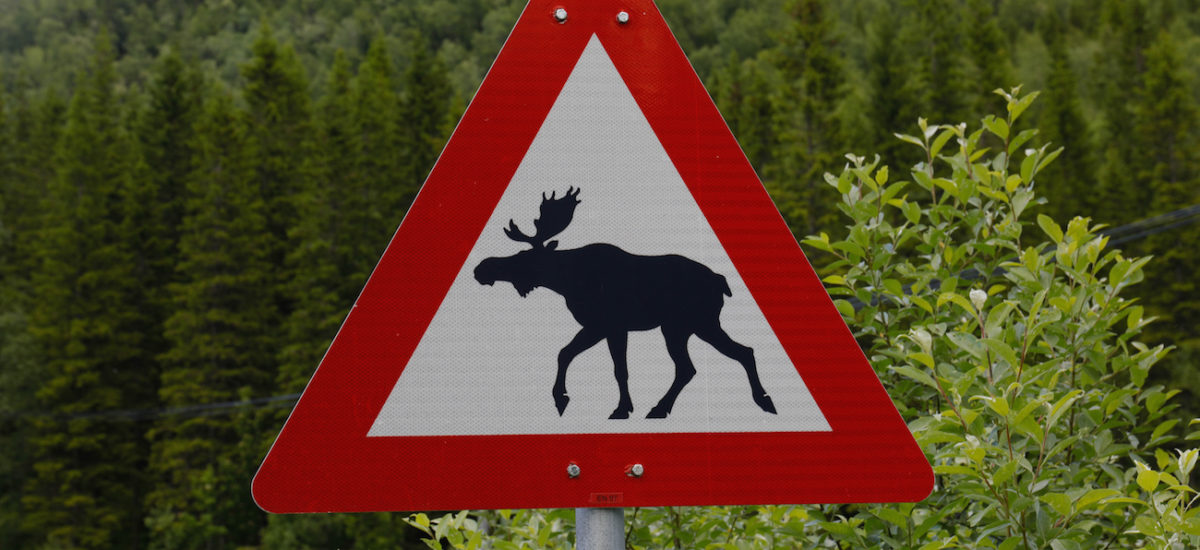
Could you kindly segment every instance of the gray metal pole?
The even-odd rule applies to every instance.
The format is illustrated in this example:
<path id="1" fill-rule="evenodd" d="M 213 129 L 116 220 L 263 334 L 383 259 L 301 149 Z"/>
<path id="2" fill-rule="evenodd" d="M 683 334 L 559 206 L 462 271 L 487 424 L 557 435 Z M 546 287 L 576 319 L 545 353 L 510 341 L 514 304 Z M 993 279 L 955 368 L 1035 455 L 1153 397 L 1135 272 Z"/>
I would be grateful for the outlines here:
<path id="1" fill-rule="evenodd" d="M 624 550 L 624 508 L 576 508 L 576 550 Z"/>

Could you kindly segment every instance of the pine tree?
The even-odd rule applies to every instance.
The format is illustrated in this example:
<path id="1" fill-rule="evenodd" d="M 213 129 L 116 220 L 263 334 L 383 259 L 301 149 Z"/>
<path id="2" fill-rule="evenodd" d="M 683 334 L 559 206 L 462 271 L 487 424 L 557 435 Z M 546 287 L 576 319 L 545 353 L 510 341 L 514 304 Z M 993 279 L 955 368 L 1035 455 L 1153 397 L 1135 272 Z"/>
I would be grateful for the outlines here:
<path id="1" fill-rule="evenodd" d="M 13 133 L 5 103 L 0 99 L 0 548 L 20 548 L 29 542 L 20 533 L 22 481 L 32 475 L 32 459 L 25 441 L 31 435 L 28 424 L 21 415 L 37 406 L 32 396 L 37 387 L 38 377 L 35 347 L 28 333 L 25 293 L 28 274 L 17 269 L 13 235 L 15 230 L 10 221 L 19 214 L 8 207 L 8 198 L 14 187 L 22 184 L 15 176 L 15 156 L 13 152 Z"/>
<path id="2" fill-rule="evenodd" d="M 405 133 L 400 184 L 403 192 L 399 209 L 388 215 L 395 215 L 398 221 L 411 202 L 433 166 L 451 129 L 450 110 L 453 94 L 446 68 L 441 59 L 429 50 L 424 37 L 417 36 L 412 39 L 409 63 L 403 78 L 403 95 L 400 119 Z"/>
<path id="3" fill-rule="evenodd" d="M 256 177 L 256 152 L 245 123 L 233 107 L 229 92 L 219 91 L 209 101 L 196 129 L 194 168 L 188 179 L 188 200 L 179 243 L 181 282 L 171 286 L 173 313 L 165 324 L 165 334 L 172 347 L 162 357 L 164 365 L 160 398 L 170 408 L 243 399 L 249 395 L 263 395 L 272 390 L 275 336 L 271 333 L 277 325 L 271 243 L 275 238 L 268 228 L 268 202 Z M 180 415 L 162 416 L 151 433 L 153 444 L 152 468 L 159 481 L 148 500 L 153 513 L 148 521 L 155 535 L 155 546 L 220 548 L 251 542 L 259 522 L 243 489 L 250 472 L 244 469 L 237 448 L 244 435 L 239 415 Z"/>
<path id="4" fill-rule="evenodd" d="M 707 87 L 731 131 L 760 177 L 765 177 L 766 169 L 774 160 L 774 154 L 779 145 L 773 122 L 775 116 L 772 95 L 777 85 L 775 71 L 767 51 L 757 57 L 743 60 L 731 55 L 725 64 L 716 70 L 710 78 Z"/>
<path id="5" fill-rule="evenodd" d="M 1043 107 L 1038 120 L 1039 134 L 1042 142 L 1064 148 L 1058 159 L 1041 172 L 1042 192 L 1049 202 L 1046 208 L 1047 214 L 1063 225 L 1076 215 L 1091 216 L 1100 206 L 1095 199 L 1094 164 L 1090 129 L 1082 114 L 1076 79 L 1066 52 L 1066 30 L 1056 12 L 1052 10 L 1048 15 L 1044 34 L 1052 60 L 1046 87 L 1041 100 Z"/>
<path id="6" fill-rule="evenodd" d="M 135 202 L 142 207 L 137 220 L 139 264 L 145 266 L 143 280 L 159 289 L 153 299 L 155 309 L 161 309 L 166 297 L 166 283 L 175 279 L 176 250 L 183 216 L 187 179 L 193 167 L 193 128 L 200 109 L 201 77 L 188 65 L 174 48 L 166 48 L 155 67 L 148 91 L 148 105 L 140 114 L 135 126 L 140 161 L 136 181 L 138 187 Z"/>
<path id="7" fill-rule="evenodd" d="M 10 232 L 11 255 L 6 266 L 11 272 L 25 274 L 16 283 L 25 284 L 26 296 L 30 294 L 27 287 L 28 275 L 35 270 L 34 250 L 38 245 L 38 232 L 46 217 L 41 205 L 55 176 L 53 156 L 62 126 L 66 107 L 57 93 L 50 91 L 32 99 L 29 92 L 24 93 L 21 101 L 15 103 L 10 119 L 11 131 L 8 177 L 0 189 L 5 199 L 5 224 Z"/>
<path id="8" fill-rule="evenodd" d="M 1109 0 L 1103 6 L 1104 32 L 1106 37 L 1097 64 L 1104 79 L 1100 108 L 1103 114 L 1104 125 L 1098 150 L 1102 152 L 1101 169 L 1098 175 L 1099 183 L 1096 195 L 1099 207 L 1096 212 L 1097 219 L 1102 222 L 1116 224 L 1128 222 L 1140 216 L 1149 200 L 1147 190 L 1139 186 L 1136 180 L 1142 162 L 1140 154 L 1144 147 L 1135 139 L 1133 107 L 1141 93 L 1145 63 L 1143 51 L 1147 42 L 1147 25 L 1143 0 Z"/>
<path id="9" fill-rule="evenodd" d="M 142 536 L 141 492 L 145 486 L 146 445 L 137 424 L 96 414 L 100 412 L 154 406 L 155 371 L 142 350 L 143 336 L 136 330 L 144 324 L 135 306 L 139 292 L 131 273 L 132 256 L 122 210 L 129 183 L 131 167 L 129 142 L 122 129 L 114 87 L 111 47 L 102 33 L 91 75 L 80 85 L 71 103 L 66 126 L 56 152 L 57 174 L 46 199 L 47 223 L 39 238 L 39 267 L 33 282 L 37 297 L 30 324 L 46 358 L 47 380 L 36 393 L 42 408 L 52 414 L 35 420 L 34 452 L 36 476 L 29 480 L 23 503 L 27 507 L 24 529 L 46 536 L 53 545 L 83 548 L 135 547 Z"/>
<path id="10" fill-rule="evenodd" d="M 370 273 L 399 222 L 415 190 L 410 180 L 413 172 L 405 163 L 409 137 L 408 121 L 401 120 L 401 99 L 397 91 L 399 84 L 382 35 L 374 40 L 353 84 L 354 103 L 352 128 L 355 163 L 353 177 L 345 180 L 343 219 L 343 254 L 348 270 L 344 275 L 353 288 L 344 290 L 342 295 L 356 296 Z"/>
<path id="11" fill-rule="evenodd" d="M 1008 43 L 998 23 L 993 4 L 987 0 L 968 0 L 965 40 L 965 49 L 972 68 L 967 77 L 970 82 L 969 86 L 963 86 L 964 90 L 975 96 L 973 104 L 968 106 L 967 120 L 977 120 L 988 114 L 1004 113 L 1005 99 L 991 91 L 998 89 L 1008 90 L 1017 84 L 1008 52 Z"/>
<path id="12" fill-rule="evenodd" d="M 354 299 L 365 276 L 356 267 L 374 258 L 376 251 L 366 258 L 348 258 L 348 251 L 359 252 L 362 248 L 349 242 L 348 221 L 363 219 L 362 212 L 349 212 L 348 204 L 357 210 L 371 207 L 368 202 L 346 199 L 362 197 L 361 190 L 351 188 L 350 182 L 355 180 L 356 138 L 353 109 L 363 103 L 354 101 L 350 86 L 349 64 L 344 53 L 339 51 L 332 67 L 327 93 L 317 106 L 316 145 L 312 159 L 316 165 L 311 171 L 315 176 L 296 202 L 299 218 L 291 236 L 296 245 L 287 256 L 291 276 L 289 295 L 296 297 L 294 307 L 286 322 L 286 341 L 281 354 L 277 386 L 283 394 L 297 393 L 303 389 Z"/>
<path id="13" fill-rule="evenodd" d="M 1146 69 L 1141 98 L 1135 107 L 1137 141 L 1143 146 L 1138 152 L 1144 159 L 1135 175 L 1137 182 L 1146 187 L 1153 212 L 1164 212 L 1200 202 L 1200 111 L 1192 95 L 1193 88 L 1187 80 L 1186 66 L 1171 35 L 1163 31 L 1145 52 Z M 1193 350 L 1200 349 L 1200 340 L 1195 335 L 1195 327 L 1200 326 L 1200 285 L 1197 281 L 1200 257 L 1191 246 L 1180 246 L 1181 243 L 1193 243 L 1200 239 L 1200 227 L 1194 224 L 1152 236 L 1146 243 L 1147 252 L 1157 258 L 1147 268 L 1148 281 L 1143 290 L 1143 297 L 1155 313 L 1165 318 L 1155 326 L 1153 336 L 1172 340 Z"/>
<path id="14" fill-rule="evenodd" d="M 303 71 L 291 46 L 279 47 L 269 26 L 263 24 L 252 48 L 253 58 L 241 69 L 244 80 L 243 96 L 248 109 L 248 142 L 257 155 L 253 163 L 256 167 L 256 176 L 266 203 L 267 226 L 276 239 L 270 243 L 271 259 L 275 265 L 282 265 L 288 246 L 288 232 L 296 221 L 295 207 L 291 200 L 292 195 L 304 186 L 306 159 L 311 153 L 311 123 L 307 85 Z"/>
<path id="15" fill-rule="evenodd" d="M 862 144 L 866 149 L 879 152 L 884 163 L 892 165 L 912 165 L 919 161 L 911 147 L 894 138 L 894 132 L 912 133 L 927 101 L 927 75 L 917 67 L 905 52 L 911 41 L 911 37 L 919 32 L 913 17 L 895 8 L 884 9 L 868 30 L 867 63 L 871 97 L 868 120 L 872 121 L 870 143 Z"/>
<path id="16" fill-rule="evenodd" d="M 832 223 L 836 209 L 836 191 L 822 181 L 822 174 L 834 170 L 838 159 L 844 152 L 839 130 L 841 124 L 837 117 L 838 100 L 843 94 L 843 67 L 833 48 L 834 38 L 824 2 L 820 0 L 796 0 L 787 5 L 787 12 L 793 21 L 782 37 L 776 60 L 781 75 L 782 85 L 774 99 L 774 131 L 779 140 L 776 161 L 767 173 L 768 185 L 779 199 L 784 216 L 797 234 L 813 234 Z"/>
<path id="17" fill-rule="evenodd" d="M 969 94 L 967 83 L 966 65 L 962 55 L 964 39 L 962 29 L 962 8 L 959 2 L 952 0 L 923 0 L 903 3 L 916 15 L 916 24 L 907 28 L 908 34 L 901 36 L 915 47 L 908 54 L 913 56 L 914 69 L 925 86 L 925 98 L 927 102 L 924 111 L 932 123 L 953 123 L 966 122 Z M 908 121 L 904 129 L 911 128 L 914 121 Z"/>

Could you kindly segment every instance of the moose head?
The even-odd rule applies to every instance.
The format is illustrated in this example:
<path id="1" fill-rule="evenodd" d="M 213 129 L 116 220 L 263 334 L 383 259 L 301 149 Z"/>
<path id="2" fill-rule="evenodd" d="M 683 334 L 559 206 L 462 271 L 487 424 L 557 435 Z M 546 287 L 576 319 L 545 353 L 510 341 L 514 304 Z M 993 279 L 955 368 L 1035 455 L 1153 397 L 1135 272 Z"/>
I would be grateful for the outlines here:
<path id="1" fill-rule="evenodd" d="M 529 244 L 531 248 L 507 257 L 494 257 L 483 260 L 474 270 L 475 279 L 481 284 L 491 285 L 498 281 L 509 281 L 523 298 L 535 288 L 543 284 L 547 261 L 556 250 L 558 242 L 550 239 L 562 232 L 571 223 L 576 206 L 581 202 L 577 198 L 581 190 L 570 187 L 562 197 L 556 197 L 555 191 L 548 198 L 543 192 L 538 219 L 534 220 L 535 235 L 525 235 L 512 219 L 504 232 L 511 240 Z"/>

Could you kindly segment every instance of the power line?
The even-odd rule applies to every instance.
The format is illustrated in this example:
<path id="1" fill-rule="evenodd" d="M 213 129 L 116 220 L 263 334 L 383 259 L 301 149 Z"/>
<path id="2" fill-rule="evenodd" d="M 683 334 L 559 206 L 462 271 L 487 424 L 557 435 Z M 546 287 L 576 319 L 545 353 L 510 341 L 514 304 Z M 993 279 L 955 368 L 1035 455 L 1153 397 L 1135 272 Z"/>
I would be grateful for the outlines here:
<path id="1" fill-rule="evenodd" d="M 200 404 L 176 407 L 151 409 L 133 409 L 68 413 L 26 412 L 2 412 L 0 415 L 8 418 L 45 417 L 63 420 L 78 419 L 103 419 L 137 421 L 169 416 L 194 417 L 231 413 L 238 409 L 249 407 L 258 408 L 272 406 L 282 406 L 297 400 L 301 394 L 294 393 L 242 400 Z M 1139 220 L 1120 226 L 1100 231 L 1101 234 L 1109 237 L 1108 247 L 1137 240 L 1180 227 L 1200 222 L 1200 203 L 1159 215 Z M 979 277 L 977 270 L 969 269 L 961 274 L 963 278 L 974 279 Z M 848 301 L 858 309 L 863 305 L 856 297 Z M 930 287 L 935 289 L 939 281 L 931 281 Z"/>

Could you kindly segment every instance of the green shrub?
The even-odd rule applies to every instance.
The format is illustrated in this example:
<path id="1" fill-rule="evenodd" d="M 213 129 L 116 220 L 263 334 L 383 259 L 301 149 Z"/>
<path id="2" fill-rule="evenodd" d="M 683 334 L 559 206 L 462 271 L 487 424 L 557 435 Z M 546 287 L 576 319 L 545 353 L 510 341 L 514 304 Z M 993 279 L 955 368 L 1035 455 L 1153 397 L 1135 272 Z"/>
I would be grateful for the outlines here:
<path id="1" fill-rule="evenodd" d="M 1168 414 L 1177 391 L 1145 385 L 1149 371 L 1169 350 L 1145 345 L 1135 339 L 1149 321 L 1140 305 L 1120 295 L 1142 279 L 1147 258 L 1124 258 L 1086 218 L 1075 218 L 1064 229 L 1044 214 L 1029 222 L 1038 203 L 1038 173 L 1060 153 L 1047 147 L 1027 148 L 1037 131 L 1016 131 L 1017 121 L 1037 95 L 1021 96 L 1019 88 L 1003 93 L 1008 115 L 983 119 L 981 129 L 920 123 L 920 136 L 897 135 L 923 151 L 925 160 L 901 177 L 891 177 L 888 167 L 850 154 L 843 173 L 824 178 L 841 193 L 840 209 L 850 220 L 844 237 L 809 236 L 802 243 L 833 258 L 823 281 L 934 467 L 938 482 L 930 498 L 916 504 L 667 508 L 627 510 L 627 546 L 634 548 L 763 548 L 792 547 L 917 548 L 1194 548 L 1200 545 L 1200 513 L 1193 506 L 1197 492 L 1188 485 L 1198 450 L 1175 448 L 1181 427 Z M 409 518 L 429 535 L 430 547 L 477 548 L 486 539 L 492 548 L 570 548 L 573 530 L 571 511 L 524 510 Z"/>

